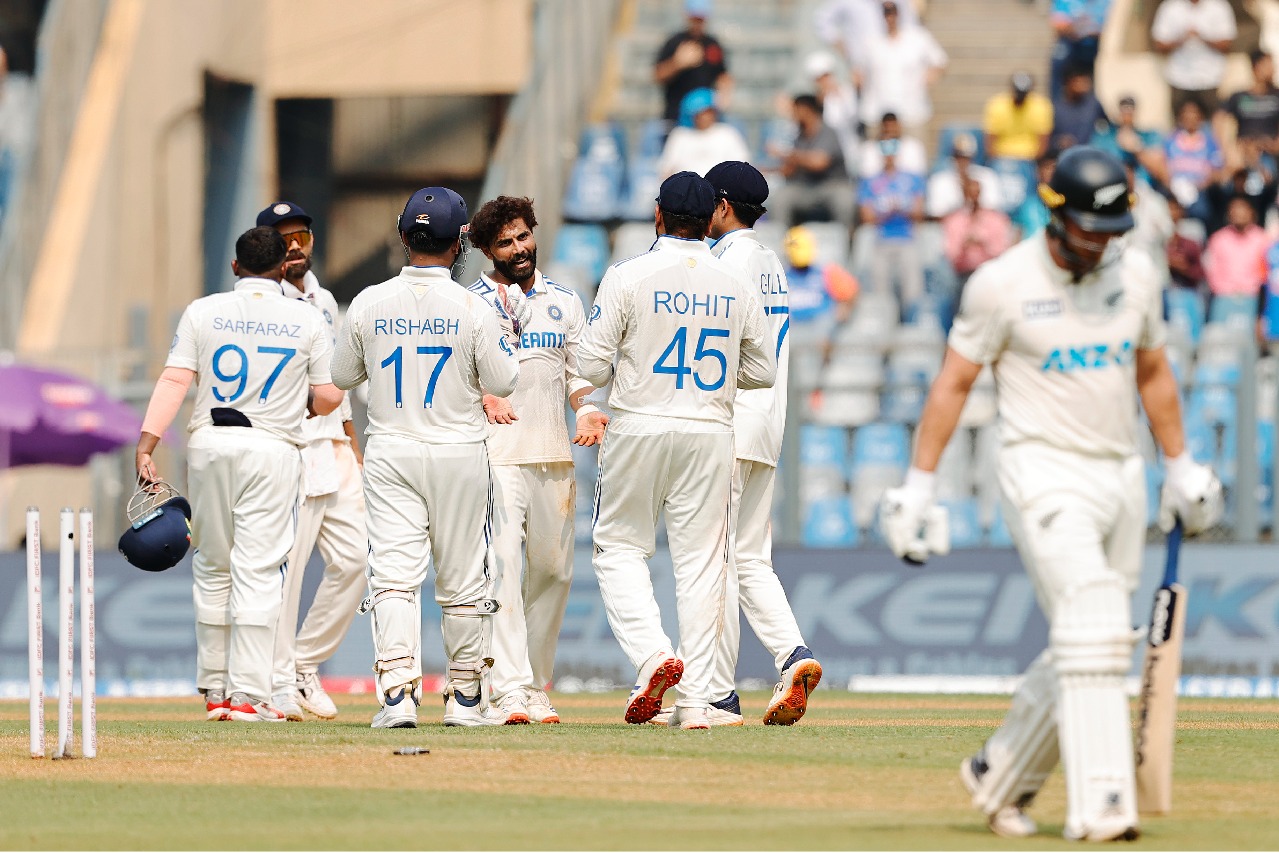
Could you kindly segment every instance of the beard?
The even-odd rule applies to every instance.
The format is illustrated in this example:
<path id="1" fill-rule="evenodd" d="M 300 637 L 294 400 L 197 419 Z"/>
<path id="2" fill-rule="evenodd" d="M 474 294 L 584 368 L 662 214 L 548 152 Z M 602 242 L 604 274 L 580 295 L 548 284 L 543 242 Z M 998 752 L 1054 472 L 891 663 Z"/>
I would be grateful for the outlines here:
<path id="1" fill-rule="evenodd" d="M 536 248 L 525 254 L 512 256 L 508 261 L 493 260 L 493 265 L 496 272 L 512 282 L 523 282 L 528 280 L 534 275 L 537 265 L 537 251 Z M 521 272 L 516 269 L 516 265 L 523 260 L 529 260 L 527 271 Z"/>
<path id="2" fill-rule="evenodd" d="M 285 279 L 293 283 L 300 283 L 306 274 L 312 267 L 312 259 L 308 256 L 295 252 L 286 256 L 285 265 Z"/>

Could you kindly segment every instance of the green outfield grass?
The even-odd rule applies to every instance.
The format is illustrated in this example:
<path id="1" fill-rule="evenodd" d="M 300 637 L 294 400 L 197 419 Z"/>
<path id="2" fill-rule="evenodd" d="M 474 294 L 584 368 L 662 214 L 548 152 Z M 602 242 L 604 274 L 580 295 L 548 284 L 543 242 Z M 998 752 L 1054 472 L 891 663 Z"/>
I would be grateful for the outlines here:
<path id="1" fill-rule="evenodd" d="M 623 694 L 553 697 L 564 725 L 445 730 L 436 701 L 426 703 L 418 730 L 373 731 L 367 728 L 374 706 L 370 696 L 341 699 L 339 721 L 276 725 L 203 722 L 200 700 L 104 700 L 99 703 L 99 757 L 92 761 L 35 761 L 27 757 L 26 702 L 0 702 L 0 848 L 163 849 L 659 849 L 1079 849 L 1060 838 L 1064 804 L 1060 773 L 1051 779 L 1032 812 L 1040 823 L 1040 836 L 1015 843 L 990 835 L 957 779 L 958 763 L 977 748 L 1003 714 L 1007 697 L 870 696 L 820 690 L 804 722 L 790 730 L 757 724 L 767 697 L 762 693 L 743 696 L 747 727 L 687 733 L 620 723 Z M 1241 700 L 1184 700 L 1179 720 L 1175 813 L 1145 822 L 1143 839 L 1122 849 L 1279 849 L 1279 702 Z M 391 750 L 408 745 L 430 747 L 429 756 L 396 757 Z"/>

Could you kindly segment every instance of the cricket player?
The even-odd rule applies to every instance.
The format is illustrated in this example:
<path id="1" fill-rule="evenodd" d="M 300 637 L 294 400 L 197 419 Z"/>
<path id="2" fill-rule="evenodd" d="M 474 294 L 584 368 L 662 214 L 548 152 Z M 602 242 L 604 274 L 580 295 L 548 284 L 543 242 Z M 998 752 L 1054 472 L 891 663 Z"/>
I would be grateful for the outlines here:
<path id="1" fill-rule="evenodd" d="M 1146 525 L 1145 479 L 1136 441 L 1138 396 L 1166 461 L 1162 516 L 1179 516 L 1188 534 L 1216 524 L 1222 512 L 1221 485 L 1211 470 L 1194 462 L 1186 451 L 1176 381 L 1166 357 L 1159 277 L 1148 255 L 1119 244 L 1119 236 L 1132 227 L 1131 190 L 1119 160 L 1097 149 L 1079 145 L 1062 154 L 1052 180 L 1039 191 L 1051 214 L 1047 228 L 979 268 L 967 284 L 941 372 L 932 386 L 917 433 L 913 463 L 904 485 L 887 493 L 881 510 L 884 535 L 895 553 L 914 563 L 948 547 L 934 512 L 934 470 L 983 364 L 994 370 L 1001 420 L 998 471 L 1005 519 L 1050 626 L 1049 648 L 1029 667 L 1002 726 L 961 769 L 962 779 L 996 835 L 1029 836 L 1037 827 L 1024 812 L 1061 756 L 1067 786 L 1066 838 L 1093 841 L 1136 838 L 1138 831 L 1130 715 L 1124 688 L 1134 645 L 1129 599 L 1138 582 Z"/>
<path id="2" fill-rule="evenodd" d="M 420 189 L 410 197 L 399 220 L 399 234 L 409 262 L 394 279 L 364 289 L 351 303 L 333 358 L 334 382 L 347 389 L 369 381 L 369 425 L 364 470 L 371 592 L 360 611 L 372 610 L 380 707 L 371 724 L 375 728 L 415 728 L 421 696 L 421 620 L 419 598 L 431 559 L 436 569 L 435 597 L 442 610 L 443 649 L 448 659 L 444 722 L 448 726 L 501 725 L 508 717 L 488 703 L 489 615 L 494 611 L 488 564 L 491 483 L 481 389 L 501 398 L 513 392 L 520 369 L 508 320 L 505 331 L 493 306 L 454 282 L 449 272 L 462 254 L 468 219 L 466 204 L 453 190 L 438 186 Z"/>
<path id="3" fill-rule="evenodd" d="M 364 593 L 367 544 L 359 446 L 353 423 L 349 398 L 345 397 L 339 412 L 303 421 L 302 472 L 294 547 L 290 552 L 275 646 L 272 706 L 292 721 L 302 721 L 304 710 L 321 719 L 334 719 L 338 708 L 320 685 L 317 667 L 335 653 L 351 624 Z M 321 286 L 311 269 L 314 244 L 311 218 L 299 205 L 281 200 L 259 212 L 256 225 L 272 227 L 285 239 L 287 250 L 282 285 L 286 296 L 312 306 L 323 318 L 332 339 L 336 336 L 338 306 L 332 294 Z M 297 627 L 303 576 L 311 554 L 318 543 L 325 565 L 324 574 L 301 629 Z"/>
<path id="4" fill-rule="evenodd" d="M 555 653 L 572 579 L 576 483 L 564 413 L 565 398 L 577 417 L 573 444 L 592 447 L 602 436 L 609 418 L 584 399 L 595 389 L 577 374 L 577 348 L 585 326 L 585 312 L 578 293 L 546 279 L 537 268 L 536 219 L 531 199 L 501 196 L 483 205 L 470 222 L 469 237 L 494 267 L 469 289 L 503 311 L 523 316 L 519 336 L 520 383 L 508 399 L 486 394 L 482 401 L 490 424 L 488 443 L 494 490 L 493 543 L 496 567 L 495 596 L 501 607 L 493 617 L 492 701 L 514 719 L 522 717 L 537 723 L 557 723 L 561 720 L 542 688 L 552 680 Z M 520 301 L 520 309 L 512 309 L 511 295 Z"/>
<path id="5" fill-rule="evenodd" d="M 670 725 L 687 729 L 707 729 L 712 670 L 726 607 L 727 568 L 731 557 L 731 501 L 734 469 L 733 414 L 737 388 L 770 388 L 776 375 L 775 339 L 770 337 L 755 287 L 740 273 L 714 256 L 704 242 L 715 207 L 715 191 L 702 176 L 682 171 L 662 182 L 654 216 L 658 238 L 652 251 L 611 266 L 601 282 L 578 353 L 580 376 L 597 387 L 613 382 L 609 403 L 614 414 L 600 451 L 593 524 L 594 566 L 611 628 L 639 675 L 623 716 L 628 723 L 645 723 L 660 712 L 663 693 L 683 679 Z M 664 633 L 646 562 L 655 552 L 655 527 L 659 514 L 665 515 L 675 577 L 681 659 Z"/>
<path id="6" fill-rule="evenodd" d="M 151 455 L 175 417 L 193 380 L 196 386 L 189 440 L 188 494 L 192 505 L 193 567 L 197 649 L 197 687 L 205 695 L 207 720 L 282 722 L 285 715 L 270 705 L 273 649 L 288 555 L 294 539 L 294 513 L 300 473 L 299 447 L 304 443 L 302 424 L 305 414 L 324 416 L 338 408 L 344 395 L 330 380 L 331 334 L 321 315 L 311 307 L 284 295 L 281 283 L 286 252 L 284 240 L 272 227 L 255 227 L 239 237 L 232 269 L 239 279 L 233 291 L 199 298 L 185 309 L 148 408 L 136 452 L 136 468 L 141 484 L 160 479 Z"/>

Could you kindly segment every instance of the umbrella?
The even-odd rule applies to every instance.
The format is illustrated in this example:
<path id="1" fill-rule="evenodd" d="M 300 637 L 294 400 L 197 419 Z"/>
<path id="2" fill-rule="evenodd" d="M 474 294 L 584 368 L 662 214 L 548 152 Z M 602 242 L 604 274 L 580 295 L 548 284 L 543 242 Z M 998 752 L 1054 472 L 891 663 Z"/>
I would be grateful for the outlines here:
<path id="1" fill-rule="evenodd" d="M 112 451 L 136 441 L 141 430 L 141 418 L 132 406 L 108 396 L 100 387 L 79 377 L 41 368 L 18 364 L 0 365 L 0 468 L 42 464 L 77 466 L 86 464 L 92 455 Z"/>

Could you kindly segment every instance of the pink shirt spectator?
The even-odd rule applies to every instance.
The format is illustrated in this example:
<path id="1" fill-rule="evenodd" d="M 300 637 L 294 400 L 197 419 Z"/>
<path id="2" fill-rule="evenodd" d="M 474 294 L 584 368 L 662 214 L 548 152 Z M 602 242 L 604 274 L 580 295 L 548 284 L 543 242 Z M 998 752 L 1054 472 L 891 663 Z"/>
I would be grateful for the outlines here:
<path id="1" fill-rule="evenodd" d="M 943 220 L 944 246 L 945 253 L 955 271 L 962 275 L 968 275 L 983 263 L 1001 254 L 1012 244 L 1012 226 L 1009 217 L 1002 212 L 983 208 L 973 211 L 966 207 L 947 215 Z"/>
<path id="2" fill-rule="evenodd" d="M 1267 276 L 1266 256 L 1271 242 L 1262 227 L 1253 224 L 1241 232 L 1233 227 L 1221 228 L 1210 237 L 1207 243 L 1204 259 L 1205 274 L 1211 292 L 1217 296 L 1256 296 Z"/>

